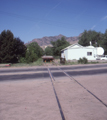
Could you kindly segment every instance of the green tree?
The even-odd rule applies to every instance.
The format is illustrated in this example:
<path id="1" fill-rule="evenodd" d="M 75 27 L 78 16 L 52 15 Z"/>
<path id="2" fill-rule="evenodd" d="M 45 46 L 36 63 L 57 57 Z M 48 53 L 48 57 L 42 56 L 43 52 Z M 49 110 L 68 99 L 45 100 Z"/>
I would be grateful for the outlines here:
<path id="1" fill-rule="evenodd" d="M 28 49 L 26 53 L 26 58 L 25 58 L 27 63 L 33 62 L 37 60 L 38 58 L 37 54 L 33 51 L 35 50 Z"/>
<path id="2" fill-rule="evenodd" d="M 1 32 L 0 37 L 0 63 L 14 63 L 18 62 L 19 57 L 24 56 L 26 49 L 26 47 L 25 47 L 23 42 L 18 38 L 14 38 L 14 37 L 13 33 L 9 30 L 5 31 L 7 30 L 5 30 Z"/>
<path id="3" fill-rule="evenodd" d="M 15 38 L 14 45 L 14 49 L 13 49 L 15 54 L 17 57 L 18 61 L 19 61 L 21 57 L 25 57 L 27 47 L 26 49 L 26 46 L 24 45 L 24 41 L 23 43 L 19 38 Z"/>
<path id="4" fill-rule="evenodd" d="M 53 51 L 51 46 L 50 48 L 49 46 L 45 48 L 44 54 L 47 55 L 53 55 Z"/>
<path id="5" fill-rule="evenodd" d="M 104 54 L 107 55 L 107 28 L 106 30 L 103 37 L 102 47 L 104 48 L 105 52 Z"/>
<path id="6" fill-rule="evenodd" d="M 103 34 L 102 33 L 90 30 L 88 31 L 85 30 L 82 35 L 79 39 L 79 42 L 77 42 L 83 46 L 89 46 L 90 44 L 90 40 L 92 44 L 94 46 L 100 46 L 102 44 L 102 40 Z"/>
<path id="7" fill-rule="evenodd" d="M 58 56 L 60 56 L 61 52 L 61 50 L 70 45 L 69 42 L 66 41 L 65 37 L 62 37 L 61 40 L 59 39 L 56 41 L 55 42 L 51 41 L 51 43 L 53 46 L 53 55 Z"/>
<path id="8" fill-rule="evenodd" d="M 27 63 L 34 62 L 35 61 L 43 55 L 43 51 L 41 47 L 36 43 L 38 42 L 32 42 L 34 43 L 29 43 L 31 44 L 27 45 L 27 49 L 26 53 L 25 60 L 23 60 L 23 58 L 20 59 L 22 60 L 25 62 L 26 60 Z"/>

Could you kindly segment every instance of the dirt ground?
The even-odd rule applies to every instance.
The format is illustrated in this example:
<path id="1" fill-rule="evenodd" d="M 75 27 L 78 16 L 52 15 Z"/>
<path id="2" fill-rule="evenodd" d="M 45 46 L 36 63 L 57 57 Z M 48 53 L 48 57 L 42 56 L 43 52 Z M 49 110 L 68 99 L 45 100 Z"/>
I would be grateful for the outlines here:
<path id="1" fill-rule="evenodd" d="M 0 120 L 61 120 L 61 119 L 58 106 L 57 107 L 57 102 L 54 94 L 50 79 L 48 81 L 48 79 L 46 80 L 38 80 L 26 81 L 4 82 L 0 83 Z"/>
<path id="2" fill-rule="evenodd" d="M 97 99 L 83 88 L 72 79 L 73 80 L 71 80 L 67 78 L 58 79 L 56 78 L 55 86 L 56 86 L 57 93 L 60 99 L 62 107 L 64 111 L 65 115 L 67 119 L 68 120 L 103 120 L 107 120 L 107 107 L 106 107 Z M 101 75 L 85 76 L 83 76 L 74 77 L 76 80 L 91 92 L 95 95 L 107 105 L 107 75 L 103 75 L 105 74 Z"/>
<path id="3" fill-rule="evenodd" d="M 61 117 L 58 106 L 55 96 L 50 78 L 45 79 L 44 77 L 44 79 L 20 81 L 14 81 L 0 82 L 0 120 L 62 120 Z M 70 79 L 67 77 L 57 78 L 56 76 L 54 83 L 55 88 L 63 110 L 66 120 L 107 120 L 107 107 L 102 104 L 102 103 L 86 90 L 74 81 L 76 80 L 95 95 L 106 104 L 107 104 L 107 74 L 99 74 L 101 75 L 81 76 L 75 76 L 74 78 Z"/>

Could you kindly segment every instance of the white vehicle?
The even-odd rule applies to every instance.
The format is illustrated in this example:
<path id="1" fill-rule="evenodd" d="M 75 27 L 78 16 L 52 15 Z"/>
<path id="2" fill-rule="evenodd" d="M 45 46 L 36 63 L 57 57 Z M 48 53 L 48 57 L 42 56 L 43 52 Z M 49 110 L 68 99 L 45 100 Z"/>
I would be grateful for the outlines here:
<path id="1" fill-rule="evenodd" d="M 107 60 L 107 55 L 104 55 L 100 57 L 100 60 Z"/>

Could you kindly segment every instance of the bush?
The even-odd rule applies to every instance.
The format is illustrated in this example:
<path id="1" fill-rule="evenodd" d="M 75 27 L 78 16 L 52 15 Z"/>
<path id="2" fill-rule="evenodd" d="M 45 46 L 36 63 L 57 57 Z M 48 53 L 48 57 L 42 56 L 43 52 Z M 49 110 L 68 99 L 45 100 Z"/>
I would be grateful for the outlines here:
<path id="1" fill-rule="evenodd" d="M 78 63 L 85 64 L 89 63 L 88 62 L 87 58 L 83 57 L 84 58 L 80 58 L 78 61 Z"/>
<path id="2" fill-rule="evenodd" d="M 19 61 L 19 63 L 26 63 L 26 58 L 25 57 L 21 57 Z"/>
<path id="3" fill-rule="evenodd" d="M 32 42 L 34 43 L 29 43 L 31 44 L 27 45 L 27 48 L 26 53 L 24 57 L 20 57 L 19 61 L 17 62 L 24 63 L 32 63 L 36 61 L 43 55 L 43 51 L 41 47 L 35 42 Z"/>
<path id="4" fill-rule="evenodd" d="M 36 53 L 33 52 L 35 51 L 28 51 L 26 52 L 26 56 L 25 60 L 26 58 L 26 63 L 30 63 L 34 62 L 38 60 L 38 57 Z"/>
<path id="5" fill-rule="evenodd" d="M 79 58 L 78 63 L 83 63 L 83 62 L 82 58 Z"/>
<path id="6" fill-rule="evenodd" d="M 43 61 L 42 58 L 39 58 L 38 60 L 33 63 L 33 65 L 42 66 L 43 65 Z"/>
<path id="7" fill-rule="evenodd" d="M 28 50 L 26 53 L 26 56 L 25 57 L 21 57 L 19 61 L 19 63 L 30 63 L 34 62 L 38 60 L 38 58 L 36 54 L 37 53 L 35 53 L 32 51 L 29 52 Z"/>
<path id="8" fill-rule="evenodd" d="M 88 62 L 87 58 L 83 57 L 83 64 L 87 64 Z"/>

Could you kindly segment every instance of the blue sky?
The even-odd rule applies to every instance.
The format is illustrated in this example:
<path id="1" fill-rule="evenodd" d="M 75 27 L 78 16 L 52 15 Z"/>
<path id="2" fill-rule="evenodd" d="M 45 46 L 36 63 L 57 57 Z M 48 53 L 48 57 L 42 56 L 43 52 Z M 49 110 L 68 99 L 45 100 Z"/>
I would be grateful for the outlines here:
<path id="1" fill-rule="evenodd" d="M 107 0 L 0 0 L 0 33 L 4 30 L 11 30 L 15 37 L 19 37 L 25 43 L 35 38 L 41 38 L 45 36 L 55 36 L 57 35 L 62 34 L 68 37 L 75 36 L 77 36 L 85 30 L 95 30 L 95 31 L 104 33 L 107 28 Z"/>

